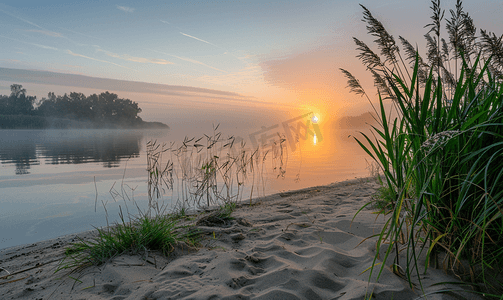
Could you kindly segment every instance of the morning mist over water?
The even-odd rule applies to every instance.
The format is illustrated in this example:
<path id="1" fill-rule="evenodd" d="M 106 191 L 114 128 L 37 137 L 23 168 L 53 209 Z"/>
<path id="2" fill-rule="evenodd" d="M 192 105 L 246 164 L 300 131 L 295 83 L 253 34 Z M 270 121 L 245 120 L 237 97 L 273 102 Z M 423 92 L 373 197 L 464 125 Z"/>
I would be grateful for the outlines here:
<path id="1" fill-rule="evenodd" d="M 106 225 L 105 204 L 110 222 L 117 219 L 120 205 L 132 205 L 127 198 L 131 197 L 145 210 L 147 201 L 146 141 L 155 140 L 168 146 L 174 143 L 179 146 L 186 137 L 202 137 L 213 134 L 213 128 L 185 127 L 184 131 L 176 132 L 172 129 L 159 131 L 143 130 L 0 130 L 1 139 L 8 147 L 2 146 L 0 152 L 0 184 L 1 196 L 0 231 L 9 232 L 0 242 L 0 248 L 42 240 Z M 295 152 L 291 149 L 290 141 L 285 142 L 285 174 L 280 178 L 272 160 L 265 161 L 263 169 L 263 182 L 255 182 L 255 197 L 295 189 L 331 183 L 349 178 L 366 176 L 365 154 L 348 136 L 354 130 L 343 129 L 331 130 L 329 126 L 319 126 L 324 140 L 315 144 L 312 134 L 295 142 Z M 235 137 L 251 146 L 253 137 L 259 144 L 264 136 L 272 140 L 277 131 L 284 134 L 283 123 L 278 123 L 268 127 L 242 131 Z M 179 187 L 172 190 L 166 189 L 160 200 L 171 207 L 181 198 Z M 251 183 L 246 182 L 243 200 L 249 195 Z M 217 131 L 224 133 L 227 127 L 221 123 Z M 128 194 L 125 199 L 116 196 L 124 192 Z M 236 132 L 236 126 L 229 129 Z M 297 119 L 293 124 L 299 124 Z M 201 143 L 206 144 L 204 138 Z M 349 155 L 355 159 L 348 159 Z"/>

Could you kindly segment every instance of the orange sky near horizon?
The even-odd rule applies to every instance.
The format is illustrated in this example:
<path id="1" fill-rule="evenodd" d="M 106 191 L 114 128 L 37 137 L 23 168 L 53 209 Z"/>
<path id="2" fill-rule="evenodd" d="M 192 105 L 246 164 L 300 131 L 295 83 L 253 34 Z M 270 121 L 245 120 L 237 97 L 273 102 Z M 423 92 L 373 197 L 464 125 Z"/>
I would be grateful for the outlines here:
<path id="1" fill-rule="evenodd" d="M 60 94 L 76 91 L 86 94 L 99 93 L 108 89 L 123 97 L 138 102 L 143 109 L 142 118 L 166 121 L 160 114 L 169 108 L 177 107 L 176 115 L 185 108 L 187 115 L 180 115 L 180 119 L 188 118 L 191 110 L 198 111 L 201 118 L 218 119 L 218 110 L 224 115 L 236 114 L 245 119 L 248 109 L 250 122 L 263 111 L 265 122 L 275 112 L 280 119 L 292 118 L 309 111 L 316 113 L 322 122 L 330 122 L 343 115 L 358 115 L 372 109 L 366 98 L 351 94 L 347 88 L 347 81 L 338 68 L 345 68 L 359 79 L 374 103 L 377 99 L 371 78 L 359 61 L 352 37 L 358 37 L 378 52 L 362 21 L 362 9 L 357 3 L 364 4 L 398 41 L 398 36 L 404 36 L 424 54 L 425 44 L 423 35 L 428 31 L 423 27 L 430 22 L 430 1 L 401 1 L 399 6 L 392 0 L 375 2 L 371 0 L 353 1 L 292 0 L 288 1 L 268 1 L 211 3 L 203 1 L 194 1 L 190 3 L 126 6 L 122 4 L 101 4 L 99 12 L 83 4 L 76 2 L 63 6 L 40 5 L 36 7 L 23 6 L 16 2 L 0 4 L 0 15 L 6 24 L 0 30 L 0 38 L 5 46 L 0 54 L 0 94 L 9 94 L 9 84 L 21 83 L 30 95 L 37 95 L 39 99 L 51 91 Z M 22 77 L 11 76 L 2 68 L 58 72 L 66 74 L 79 74 L 92 77 L 198 88 L 234 93 L 223 97 L 215 93 L 185 91 L 183 96 L 174 96 L 167 92 L 146 93 L 144 89 L 135 89 L 71 85 L 59 85 L 41 78 L 24 82 Z M 471 1 L 464 1 L 464 10 L 471 14 L 477 27 L 501 34 L 503 5 L 497 0 L 487 0 L 481 5 Z M 447 16 L 456 1 L 446 0 L 441 2 Z M 76 12 L 68 23 L 69 9 Z M 213 111 L 204 114 L 206 108 Z"/>

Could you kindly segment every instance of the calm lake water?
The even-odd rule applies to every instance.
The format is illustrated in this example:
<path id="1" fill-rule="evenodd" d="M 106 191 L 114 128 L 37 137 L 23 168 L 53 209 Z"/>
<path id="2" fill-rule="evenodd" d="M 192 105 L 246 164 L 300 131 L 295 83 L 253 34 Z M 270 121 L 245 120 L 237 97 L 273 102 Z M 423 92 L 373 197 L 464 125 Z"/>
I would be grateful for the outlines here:
<path id="1" fill-rule="evenodd" d="M 206 146 L 206 138 L 203 134 L 211 135 L 212 131 L 199 128 L 188 130 L 141 131 L 137 130 L 0 130 L 0 249 L 93 229 L 107 224 L 107 216 L 110 223 L 118 219 L 119 206 L 134 213 L 131 197 L 144 209 L 148 203 L 147 182 L 147 163 L 146 142 L 153 140 L 161 143 L 181 145 L 185 137 L 203 137 L 200 143 Z M 253 145 L 271 146 L 270 152 L 260 169 L 260 180 L 255 178 L 253 196 L 260 196 L 290 190 L 325 184 L 357 177 L 368 176 L 367 163 L 370 159 L 349 135 L 356 131 L 341 130 L 297 120 L 291 121 L 289 126 L 280 124 L 232 133 L 236 139 L 236 146 L 242 141 L 251 149 Z M 169 207 L 183 197 L 179 183 L 172 192 L 167 190 L 160 200 Z M 283 136 L 283 165 L 272 159 L 274 150 L 272 142 L 279 134 Z M 249 198 L 251 182 L 244 184 L 244 199 Z M 220 126 L 222 140 L 228 137 L 225 126 Z M 286 172 L 283 176 L 277 177 L 280 165 Z M 175 165 L 175 176 L 181 176 L 180 168 Z M 180 161 L 171 154 L 173 161 Z M 285 133 L 291 129 L 290 136 Z M 247 176 L 252 181 L 253 176 Z"/>

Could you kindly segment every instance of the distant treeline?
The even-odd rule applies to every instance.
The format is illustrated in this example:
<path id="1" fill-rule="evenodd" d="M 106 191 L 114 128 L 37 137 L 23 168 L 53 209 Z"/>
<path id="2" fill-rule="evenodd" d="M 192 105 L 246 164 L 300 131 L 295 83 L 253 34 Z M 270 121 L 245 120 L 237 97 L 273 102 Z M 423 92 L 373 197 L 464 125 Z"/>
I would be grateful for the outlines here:
<path id="1" fill-rule="evenodd" d="M 342 117 L 336 121 L 336 127 L 342 129 L 350 129 L 367 127 L 370 125 L 377 125 L 376 121 L 370 112 L 366 112 L 358 116 L 346 116 Z"/>
<path id="2" fill-rule="evenodd" d="M 37 129 L 50 128 L 162 128 L 169 128 L 165 124 L 158 122 L 145 122 L 137 115 L 142 111 L 138 104 L 128 99 L 119 98 L 117 94 L 106 92 L 99 94 L 93 94 L 87 97 L 82 93 L 73 92 L 62 96 L 57 96 L 52 92 L 48 93 L 48 98 L 43 98 L 39 101 L 33 96 L 26 95 L 26 91 L 20 84 L 12 84 L 10 96 L 0 95 L 0 128 L 6 129 L 29 128 Z"/>

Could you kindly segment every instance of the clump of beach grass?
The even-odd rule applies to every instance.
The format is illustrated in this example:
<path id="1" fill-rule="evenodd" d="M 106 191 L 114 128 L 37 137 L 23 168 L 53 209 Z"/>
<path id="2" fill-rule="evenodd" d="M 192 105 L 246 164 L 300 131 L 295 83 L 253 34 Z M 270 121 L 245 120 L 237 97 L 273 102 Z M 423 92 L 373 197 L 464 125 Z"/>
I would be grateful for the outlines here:
<path id="1" fill-rule="evenodd" d="M 91 240 L 85 240 L 81 239 L 66 249 L 65 254 L 67 258 L 66 262 L 61 264 L 58 270 L 63 269 L 76 269 L 83 268 L 94 265 L 100 265 L 119 255 L 126 253 L 133 254 L 143 254 L 148 257 L 148 251 L 159 251 L 167 256 L 171 251 L 179 238 L 179 234 L 175 231 L 177 222 L 166 216 L 160 216 L 150 217 L 143 215 L 131 222 L 126 222 L 121 213 L 121 223 L 116 224 L 105 228 L 97 228 L 97 236 Z"/>
<path id="2" fill-rule="evenodd" d="M 412 275 L 416 275 L 421 285 L 418 260 L 421 254 L 426 254 L 425 271 L 439 253 L 445 254 L 441 266 L 472 286 L 473 292 L 500 299 L 503 289 L 503 138 L 503 49 L 502 38 L 481 29 L 479 37 L 471 16 L 463 10 L 462 1 L 458 0 L 455 8 L 446 19 L 447 39 L 441 38 L 444 15 L 439 0 L 432 0 L 432 23 L 426 26 L 431 30 L 425 35 L 427 43 L 426 60 L 405 38 L 399 37 L 405 52 L 404 58 L 393 37 L 366 7 L 362 6 L 364 18 L 369 34 L 373 36 L 380 51 L 380 56 L 362 41 L 355 38 L 359 58 L 371 73 L 378 92 L 378 106 L 374 106 L 361 84 L 349 71 L 341 69 L 352 92 L 366 97 L 372 105 L 379 126 L 373 128 L 374 139 L 362 133 L 367 145 L 356 139 L 362 148 L 378 163 L 384 178 L 384 187 L 381 195 L 391 207 L 388 220 L 378 238 L 377 251 L 384 240 L 390 241 L 384 261 L 394 252 L 393 272 L 403 270 L 412 288 Z M 391 114 L 386 112 L 386 100 L 391 100 L 390 105 L 398 117 L 390 118 Z M 398 253 L 406 251 L 406 261 L 400 261 Z M 379 276 L 385 267 L 381 265 Z M 372 269 L 376 266 L 377 254 Z"/>

